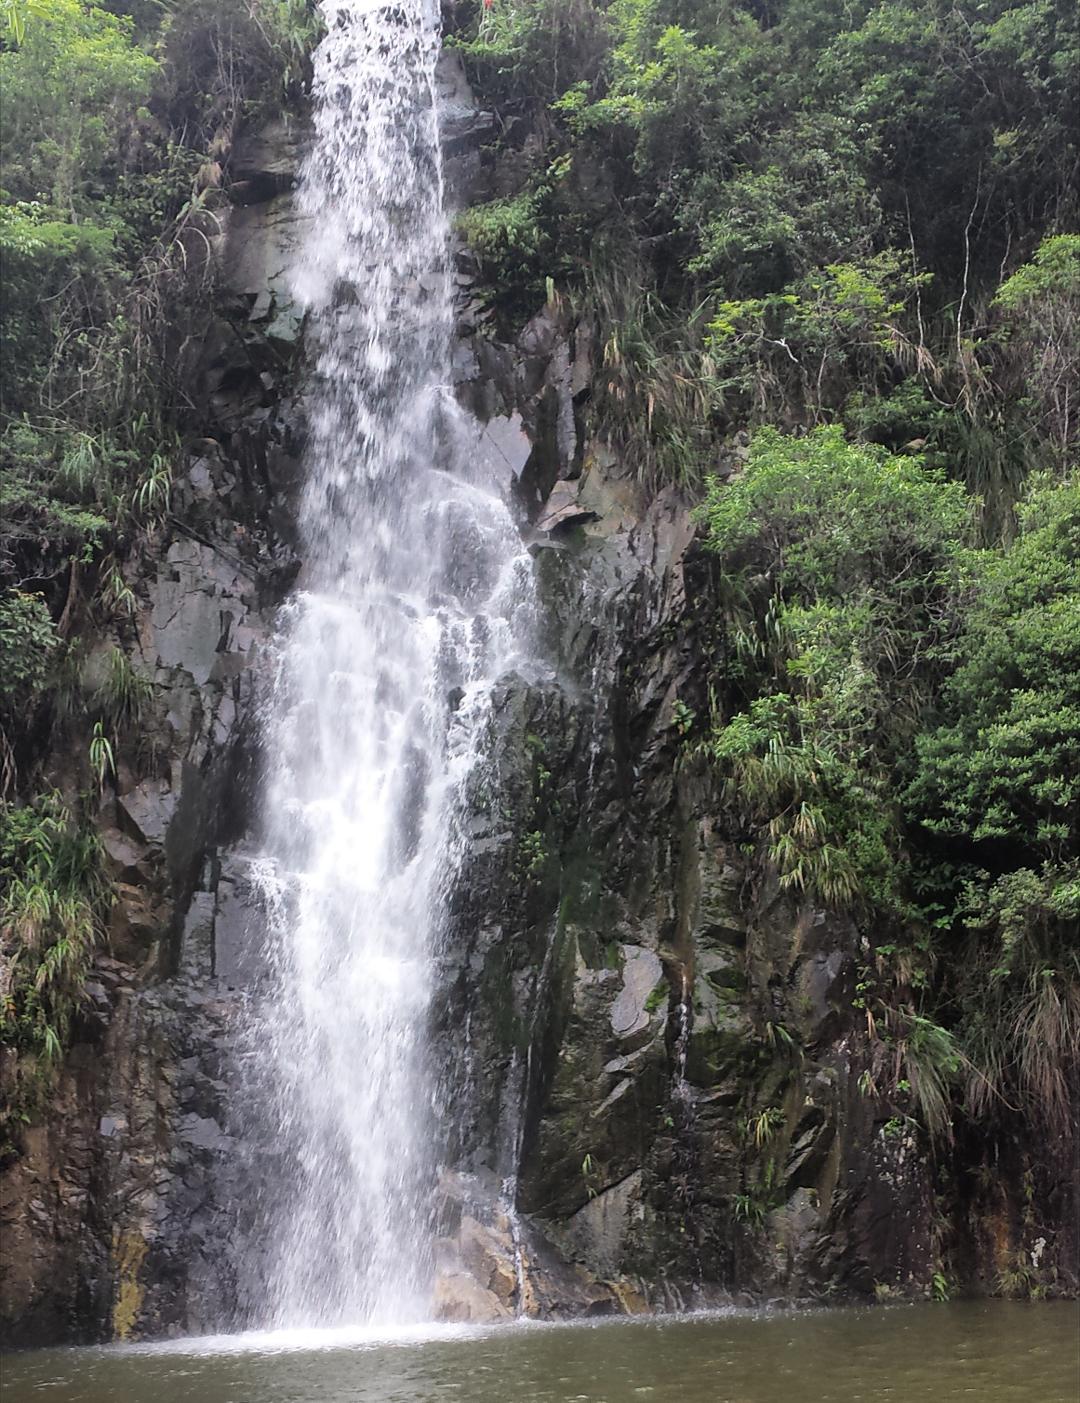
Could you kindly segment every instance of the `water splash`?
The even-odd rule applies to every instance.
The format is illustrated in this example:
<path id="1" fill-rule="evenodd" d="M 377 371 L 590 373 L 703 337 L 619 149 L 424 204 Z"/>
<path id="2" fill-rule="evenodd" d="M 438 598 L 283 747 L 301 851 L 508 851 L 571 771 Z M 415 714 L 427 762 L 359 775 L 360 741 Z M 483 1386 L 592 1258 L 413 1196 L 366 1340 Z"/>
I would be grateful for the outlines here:
<path id="1" fill-rule="evenodd" d="M 452 316 L 451 275 L 435 93 L 439 13 L 426 0 L 325 0 L 326 37 L 315 55 L 315 134 L 299 197 L 314 230 L 293 279 L 314 359 L 306 486 L 300 512 L 305 566 L 298 591 L 280 619 L 277 676 L 266 726 L 270 769 L 265 790 L 263 852 L 255 870 L 265 898 L 271 993 L 261 1002 L 248 1030 L 248 1095 L 275 1137 L 272 1192 L 263 1207 L 258 1323 L 280 1326 L 390 1325 L 427 1318 L 430 1287 L 430 1201 L 436 1151 L 435 1076 L 425 1053 L 434 956 L 444 933 L 445 898 L 461 859 L 464 791 L 489 734 L 492 683 L 518 661 L 531 592 L 529 560 L 506 507 L 506 491 L 476 449 L 476 435 L 447 389 Z"/>

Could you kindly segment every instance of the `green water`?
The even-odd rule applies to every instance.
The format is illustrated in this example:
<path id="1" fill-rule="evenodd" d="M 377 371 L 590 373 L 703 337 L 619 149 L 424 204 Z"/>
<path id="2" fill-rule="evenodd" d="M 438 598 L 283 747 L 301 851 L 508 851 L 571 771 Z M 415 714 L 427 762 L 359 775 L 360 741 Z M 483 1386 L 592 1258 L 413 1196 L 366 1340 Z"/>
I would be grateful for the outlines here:
<path id="1" fill-rule="evenodd" d="M 506 1327 L 483 1331 L 446 1327 L 375 1340 L 359 1332 L 304 1333 L 177 1342 L 164 1346 L 44 1351 L 6 1357 L 2 1366 L 2 1403 L 295 1403 L 844 1403 L 897 1399 L 905 1403 L 1080 1403 L 1080 1315 L 1075 1304 L 987 1302 L 762 1316 L 748 1315 L 591 1325 Z"/>

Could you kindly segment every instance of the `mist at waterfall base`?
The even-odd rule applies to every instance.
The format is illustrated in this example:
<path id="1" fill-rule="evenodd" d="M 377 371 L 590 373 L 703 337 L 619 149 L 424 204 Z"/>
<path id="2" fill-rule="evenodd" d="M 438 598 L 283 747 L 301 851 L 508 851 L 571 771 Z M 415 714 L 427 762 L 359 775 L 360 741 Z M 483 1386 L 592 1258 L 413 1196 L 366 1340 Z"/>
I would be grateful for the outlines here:
<path id="1" fill-rule="evenodd" d="M 240 1264 L 241 1321 L 269 1327 L 414 1322 L 430 1316 L 432 1196 L 441 1136 L 453 1113 L 432 1064 L 426 1034 L 449 889 L 460 864 L 469 781 L 484 760 L 494 682 L 510 668 L 528 666 L 531 565 L 507 506 L 508 484 L 478 450 L 479 428 L 458 408 L 449 385 L 453 287 L 435 91 L 440 15 L 426 0 L 381 5 L 365 0 L 325 0 L 326 36 L 314 57 L 314 137 L 298 195 L 312 230 L 292 276 L 313 366 L 305 484 L 299 515 L 304 568 L 278 630 L 276 678 L 264 722 L 269 767 L 255 876 L 266 910 L 265 978 L 242 1038 L 236 1099 L 260 1185 Z"/>
<path id="2" fill-rule="evenodd" d="M 1076 1303 L 988 1301 L 757 1316 L 743 1314 L 707 1319 L 617 1321 L 573 1326 L 419 1327 L 389 1331 L 309 1331 L 88 1350 L 57 1350 L 11 1357 L 4 1361 L 4 1403 L 28 1403 L 45 1395 L 57 1403 L 293 1403 L 874 1403 L 893 1398 L 909 1403 L 1075 1403 L 1080 1372 Z"/>

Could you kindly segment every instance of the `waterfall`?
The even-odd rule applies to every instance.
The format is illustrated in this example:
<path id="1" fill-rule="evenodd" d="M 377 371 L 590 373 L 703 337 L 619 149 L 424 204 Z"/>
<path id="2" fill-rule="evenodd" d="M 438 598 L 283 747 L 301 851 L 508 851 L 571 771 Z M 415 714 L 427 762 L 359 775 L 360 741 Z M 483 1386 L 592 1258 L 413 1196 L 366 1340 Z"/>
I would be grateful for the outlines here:
<path id="1" fill-rule="evenodd" d="M 484 755 L 494 681 L 520 660 L 531 595 L 531 565 L 507 507 L 507 486 L 477 451 L 478 431 L 457 406 L 448 385 L 454 307 L 434 83 L 440 36 L 437 7 L 426 0 L 324 0 L 327 34 L 314 57 L 314 138 L 298 195 L 312 231 L 292 278 L 297 299 L 306 310 L 312 366 L 306 482 L 300 510 L 304 571 L 279 623 L 275 680 L 264 724 L 268 762 L 257 878 L 266 906 L 267 989 L 254 997 L 246 1042 L 248 1115 L 261 1121 L 274 1182 L 262 1206 L 258 1250 L 263 1266 L 253 1313 L 270 1325 L 396 1324 L 427 1318 L 431 1283 L 431 1194 L 440 1129 L 427 1029 L 448 893 L 462 860 L 465 786 Z"/>

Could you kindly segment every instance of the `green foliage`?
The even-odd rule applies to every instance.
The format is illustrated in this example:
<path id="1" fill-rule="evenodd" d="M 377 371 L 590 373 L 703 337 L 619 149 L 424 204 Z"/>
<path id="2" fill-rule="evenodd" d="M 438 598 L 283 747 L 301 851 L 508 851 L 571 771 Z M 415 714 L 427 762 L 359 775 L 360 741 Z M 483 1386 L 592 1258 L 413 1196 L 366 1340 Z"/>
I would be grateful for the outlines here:
<path id="1" fill-rule="evenodd" d="M 509 0 L 476 9 L 476 24 L 468 37 L 452 36 L 449 42 L 460 50 L 474 72 L 481 76 L 486 91 L 498 101 L 510 101 L 523 95 L 554 102 L 584 76 L 595 73 L 607 50 L 607 26 L 604 15 L 587 0 Z"/>
<path id="2" fill-rule="evenodd" d="M 5 511 L 0 533 L 0 570 L 13 575 L 30 572 L 44 579 L 57 571 L 57 557 L 89 560 L 102 547 L 115 523 L 125 515 L 125 488 L 139 459 L 136 451 L 120 447 L 112 437 L 54 425 L 35 429 L 25 421 L 15 421 L 0 437 L 0 461 L 5 477 Z"/>
<path id="3" fill-rule="evenodd" d="M 960 1098 L 970 1114 L 986 1118 L 1016 1106 L 1059 1130 L 1067 1126 L 1080 1041 L 1080 830 L 1080 480 L 1040 481 L 1019 511 L 1019 535 L 1007 548 L 970 550 L 972 512 L 961 488 L 909 457 L 849 443 L 832 427 L 796 439 L 760 430 L 743 473 L 728 484 L 711 483 L 703 509 L 708 545 L 720 558 L 727 642 L 716 682 L 723 703 L 700 750 L 712 763 L 724 797 L 784 889 L 885 922 L 896 935 L 878 942 L 875 968 L 866 970 L 856 992 L 872 1036 L 886 1036 L 896 1055 L 881 1090 L 909 1101 L 932 1138 L 948 1141 Z M 867 1071 L 867 1092 L 880 1089 Z"/>
<path id="4" fill-rule="evenodd" d="M 1007 552 L 984 557 L 977 567 L 977 592 L 958 643 L 957 664 L 943 691 L 943 708 L 956 719 L 938 728 L 920 742 L 921 773 L 911 794 L 929 812 L 925 822 L 937 831 L 967 836 L 976 842 L 1006 839 L 1055 861 L 1076 850 L 1080 771 L 1080 481 L 1040 492 L 1025 511 L 1023 535 Z"/>
<path id="5" fill-rule="evenodd" d="M 759 1194 L 746 1192 L 735 1194 L 732 1199 L 732 1209 L 734 1220 L 752 1228 L 759 1229 L 764 1226 L 769 1205 Z"/>
<path id="6" fill-rule="evenodd" d="M 93 213 L 104 187 L 117 179 L 139 122 L 150 119 L 145 107 L 158 66 L 154 58 L 132 42 L 132 20 L 75 0 L 41 0 L 20 46 L 0 54 L 0 79 L 6 96 L 1 150 L 7 188 L 16 199 L 44 202 L 73 222 Z"/>
<path id="7" fill-rule="evenodd" d="M 910 1012 L 903 1018 L 903 1034 L 899 1043 L 899 1050 L 906 1073 L 905 1081 L 924 1125 L 933 1139 L 952 1140 L 952 1088 L 959 1080 L 966 1063 L 951 1032 L 927 1018 Z"/>
<path id="8" fill-rule="evenodd" d="M 1066 884 L 1058 873 L 1045 877 L 1025 870 L 997 880 L 989 893 L 981 893 L 965 924 L 967 936 L 957 962 L 956 989 L 964 1015 L 962 1031 L 971 1062 L 967 1091 L 967 1107 L 978 1117 L 1016 1106 L 1057 1132 L 1068 1131 L 1073 1115 L 1071 1085 L 1076 1075 L 1080 1037 L 1080 958 L 1074 941 L 1080 912 L 1080 880 L 1074 867 Z M 1010 944 L 1006 965 L 996 964 L 1011 917 L 1024 932 Z M 1008 899 L 1019 899 L 1010 911 L 1001 911 Z"/>
<path id="9" fill-rule="evenodd" d="M 857 597 L 901 628 L 919 624 L 942 591 L 945 573 L 969 518 L 963 491 L 908 457 L 896 458 L 875 447 L 850 444 L 838 428 L 824 428 L 798 439 L 767 428 L 755 436 L 746 470 L 728 485 L 711 481 L 703 510 L 710 549 L 721 555 L 728 576 L 764 572 L 767 583 L 806 608 L 830 603 L 839 605 Z"/>
<path id="10" fill-rule="evenodd" d="M 880 222 L 879 201 L 860 165 L 858 132 L 854 123 L 844 115 L 821 112 L 795 116 L 790 131 L 775 136 L 752 167 L 739 168 L 728 181 L 713 184 L 705 176 L 697 181 L 682 222 L 700 221 L 701 252 L 689 261 L 689 271 L 712 282 L 731 297 L 746 297 L 777 289 L 822 267 L 870 257 Z"/>
<path id="11" fill-rule="evenodd" d="M 649 993 L 646 998 L 644 1007 L 646 1012 L 651 1015 L 662 1009 L 666 1009 L 670 1001 L 670 990 L 666 980 L 660 980 Z"/>
<path id="12" fill-rule="evenodd" d="M 706 745 L 706 752 L 724 779 L 724 799 L 738 804 L 748 825 L 764 831 L 767 854 L 779 873 L 782 887 L 817 899 L 837 909 L 851 908 L 874 894 L 886 901 L 892 894 L 887 887 L 893 837 L 888 812 L 879 813 L 879 785 L 853 781 L 849 766 L 828 746 L 812 736 L 816 718 L 795 699 L 782 695 L 752 701 L 750 711 L 734 718 Z"/>
<path id="13" fill-rule="evenodd" d="M 1046 239 L 1040 246 L 1033 260 L 1016 271 L 1000 286 L 994 298 L 994 305 L 1008 315 L 1030 314 L 1045 309 L 1053 313 L 1059 311 L 1058 298 L 1065 300 L 1067 307 L 1080 291 L 1080 234 L 1063 234 Z"/>
<path id="14" fill-rule="evenodd" d="M 1005 391 L 1018 402 L 1028 419 L 1028 430 L 1055 449 L 1060 466 L 1067 466 L 1069 453 L 1077 440 L 1075 395 L 1080 369 L 1080 234 L 1063 234 L 1044 239 L 1031 262 L 1022 266 L 1000 285 L 991 305 L 1001 318 L 998 332 L 997 373 Z"/>
<path id="15" fill-rule="evenodd" d="M 308 0 L 192 0 L 167 10 L 156 21 L 158 43 L 168 81 L 163 97 L 169 102 L 171 119 L 177 127 L 187 120 L 205 135 L 214 156 L 213 136 L 223 115 L 269 108 L 276 111 L 305 78 L 309 54 L 322 32 L 318 11 Z"/>
<path id="16" fill-rule="evenodd" d="M 529 877 L 534 877 L 541 873 L 547 861 L 548 854 L 543 832 L 533 831 L 522 835 L 519 846 L 519 861 L 522 869 Z"/>
<path id="17" fill-rule="evenodd" d="M 599 260 L 588 281 L 588 309 L 600 325 L 610 329 L 603 342 L 594 390 L 594 407 L 606 436 L 636 469 L 639 479 L 653 486 L 668 480 L 691 486 L 698 485 L 719 401 L 713 363 L 705 344 L 705 310 L 702 306 L 687 316 L 672 316 L 653 293 L 643 289 L 640 270 L 634 266 L 618 269 Z"/>
<path id="18" fill-rule="evenodd" d="M 881 449 L 849 444 L 838 429 L 828 427 L 797 440 L 766 429 L 755 436 L 745 471 L 730 484 L 710 483 L 702 513 L 708 528 L 707 546 L 722 558 L 731 652 L 725 672 L 746 705 L 718 723 L 702 748 L 722 778 L 724 794 L 759 834 L 784 886 L 840 908 L 872 906 L 904 915 L 901 814 L 890 789 L 890 763 L 909 739 L 935 672 L 929 656 L 947 627 L 949 589 L 969 514 L 961 489 L 926 470 L 913 458 L 893 458 Z"/>
<path id="19" fill-rule="evenodd" d="M 135 613 L 137 605 L 135 593 L 127 582 L 115 556 L 108 556 L 101 563 L 101 600 L 110 614 L 129 618 Z"/>
<path id="20" fill-rule="evenodd" d="M 748 1137 L 758 1151 L 764 1150 L 773 1140 L 779 1128 L 783 1125 L 785 1117 L 782 1108 L 775 1106 L 769 1106 L 747 1120 L 746 1131 Z"/>
<path id="21" fill-rule="evenodd" d="M 798 1037 L 782 1023 L 767 1020 L 764 1027 L 764 1038 L 769 1047 L 784 1056 L 801 1063 L 803 1054 Z"/>
<path id="22" fill-rule="evenodd" d="M 718 301 L 709 330 L 709 345 L 723 389 L 735 395 L 745 415 L 764 422 L 796 407 L 809 422 L 817 422 L 840 410 L 850 395 L 872 398 L 893 393 L 898 369 L 906 362 L 927 370 L 931 362 L 924 351 L 922 361 L 904 329 L 910 311 L 928 280 L 928 274 L 913 274 L 898 251 L 888 250 L 858 263 L 833 263 L 811 271 L 779 293 L 736 301 Z M 908 401 L 918 388 L 914 384 L 907 391 Z"/>
<path id="23" fill-rule="evenodd" d="M 5 93 L 2 139 L 5 185 L 0 202 L 0 248 L 5 264 L 4 371 L 0 450 L 6 490 L 0 538 L 0 577 L 49 581 L 73 558 L 89 561 L 135 524 L 151 529 L 167 509 L 172 468 L 186 404 L 182 387 L 187 308 L 215 222 L 210 207 L 239 118 L 262 103 L 281 105 L 302 74 L 319 24 L 306 0 L 197 0 L 176 8 L 137 3 L 110 6 L 73 0 L 12 0 L 4 12 L 11 39 L 0 53 L 0 77 Z"/>
<path id="24" fill-rule="evenodd" d="M 697 715 L 694 710 L 680 698 L 676 698 L 672 705 L 672 724 L 681 739 L 685 740 L 693 729 Z"/>
<path id="25" fill-rule="evenodd" d="M 458 216 L 458 229 L 480 261 L 487 282 L 492 289 L 512 283 L 526 299 L 538 297 L 550 251 L 549 239 L 538 218 L 542 196 L 534 187 L 514 196 L 471 207 Z"/>
<path id="26" fill-rule="evenodd" d="M 964 622 L 955 644 L 953 670 L 941 689 L 938 723 L 917 738 L 917 770 L 906 792 L 906 804 L 928 833 L 965 845 L 972 862 L 955 902 L 967 952 L 957 971 L 967 1016 L 967 1043 L 977 1069 L 969 1089 L 974 1106 L 1017 1095 L 1059 1125 L 1069 1116 L 1067 1080 L 1080 1048 L 1080 954 L 1074 938 L 1080 924 L 1080 484 L 1075 477 L 1060 485 L 1044 485 L 1035 490 L 1021 512 L 1019 537 L 1006 551 L 985 553 L 973 560 Z"/>
<path id="27" fill-rule="evenodd" d="M 153 696 L 153 684 L 148 678 L 137 672 L 127 654 L 121 648 L 113 647 L 109 652 L 103 679 L 94 698 L 94 704 L 101 711 L 114 729 L 136 726 Z"/>
<path id="28" fill-rule="evenodd" d="M 173 465 L 168 453 L 158 452 L 151 455 L 150 464 L 132 492 L 131 507 L 133 514 L 147 523 L 155 522 L 163 516 L 167 510 L 171 494 Z"/>
<path id="29" fill-rule="evenodd" d="M 97 783 L 99 790 L 103 788 L 107 777 L 115 774 L 115 758 L 112 744 L 109 738 L 105 735 L 102 720 L 94 721 L 88 752 L 90 769 Z"/>
<path id="30" fill-rule="evenodd" d="M 0 724 L 18 719 L 33 704 L 47 679 L 58 640 L 47 605 L 40 595 L 11 590 L 0 596 Z"/>
<path id="31" fill-rule="evenodd" d="M 1011 1255 L 997 1273 L 995 1283 L 995 1294 L 1011 1299 L 1031 1299 L 1035 1296 L 1037 1277 L 1037 1272 L 1022 1250 Z"/>
<path id="32" fill-rule="evenodd" d="M 21 1055 L 19 1089 L 0 1126 L 5 1143 L 11 1135 L 11 1120 L 29 1112 L 47 1084 L 49 1071 L 66 1047 L 73 1017 L 83 996 L 82 986 L 100 930 L 107 903 L 107 884 L 102 873 L 99 843 L 93 829 L 77 820 L 56 792 L 44 794 L 31 806 L 0 805 L 0 941 L 7 968 L 0 1012 L 0 1041 Z"/>
<path id="33" fill-rule="evenodd" d="M 4 359 L 4 406 L 8 413 L 36 406 L 54 371 L 53 358 L 60 323 L 70 321 L 70 331 L 77 335 L 89 320 L 102 313 L 110 281 L 115 275 L 115 230 L 58 218 L 51 209 L 34 199 L 0 207 L 0 249 L 5 271 L 5 316 L 0 338 Z M 76 290 L 79 309 L 77 315 L 74 310 Z"/>
<path id="34" fill-rule="evenodd" d="M 710 337 L 693 364 L 713 383 L 680 427 L 680 448 L 649 467 L 692 482 L 709 460 L 716 435 L 746 421 L 809 424 L 837 421 L 896 450 L 917 439 L 959 478 L 987 497 L 986 533 L 1005 532 L 1027 466 L 1049 444 L 1060 468 L 1077 442 L 1074 279 L 1079 153 L 1072 103 L 1080 72 L 1080 27 L 1075 6 L 1064 0 L 890 0 L 878 6 L 830 7 L 803 0 L 777 7 L 695 0 L 495 0 L 465 3 L 457 39 L 478 93 L 503 116 L 497 229 L 499 276 L 489 278 L 491 298 L 512 319 L 535 310 L 542 272 L 557 278 L 581 314 L 598 319 L 600 345 L 624 334 L 619 306 L 594 305 L 589 286 L 597 263 L 623 270 L 650 306 L 650 321 L 671 340 L 709 304 Z M 537 202 L 543 171 L 560 169 L 559 192 Z M 595 417 L 607 433 L 619 420 L 599 397 Z M 633 439 L 652 436 L 636 412 Z M 520 270 L 512 268 L 511 238 L 522 251 Z"/>
<path id="35" fill-rule="evenodd" d="M 36 20 L 45 8 L 48 0 L 3 0 L 0 4 L 0 21 L 5 29 L 8 47 L 17 47 L 25 41 L 27 21 Z"/>

